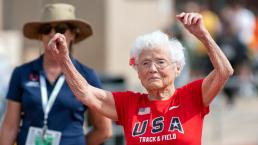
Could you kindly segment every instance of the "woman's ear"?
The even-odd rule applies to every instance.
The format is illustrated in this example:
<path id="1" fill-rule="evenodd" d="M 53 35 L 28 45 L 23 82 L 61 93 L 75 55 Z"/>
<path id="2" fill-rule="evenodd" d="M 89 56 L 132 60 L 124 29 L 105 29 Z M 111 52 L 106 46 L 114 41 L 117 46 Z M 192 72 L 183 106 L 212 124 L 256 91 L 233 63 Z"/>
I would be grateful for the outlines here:
<path id="1" fill-rule="evenodd" d="M 180 65 L 176 64 L 176 77 L 180 74 L 181 70 L 181 69 Z"/>
<path id="2" fill-rule="evenodd" d="M 76 37 L 76 34 L 74 33 L 73 32 L 71 38 L 72 36 L 72 40 L 70 41 L 74 41 Z"/>
<path id="3" fill-rule="evenodd" d="M 66 38 L 69 43 L 73 43 L 75 41 L 76 35 L 75 33 L 70 33 L 69 33 L 67 38 L 66 36 Z"/>

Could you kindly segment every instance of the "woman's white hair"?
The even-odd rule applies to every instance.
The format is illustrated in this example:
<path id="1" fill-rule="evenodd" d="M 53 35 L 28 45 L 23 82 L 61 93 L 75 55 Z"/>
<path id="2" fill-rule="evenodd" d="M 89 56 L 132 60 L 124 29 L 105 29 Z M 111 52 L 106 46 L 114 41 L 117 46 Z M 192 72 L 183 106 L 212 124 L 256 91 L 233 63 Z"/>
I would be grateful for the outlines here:
<path id="1" fill-rule="evenodd" d="M 140 36 L 137 37 L 131 50 L 130 55 L 130 62 L 129 62 L 131 66 L 135 67 L 138 61 L 138 58 L 143 49 L 149 49 L 156 48 L 158 47 L 166 50 L 169 54 L 170 58 L 172 62 L 176 62 L 177 66 L 178 66 L 180 71 L 182 70 L 185 64 L 184 51 L 183 53 L 184 48 L 180 42 L 176 39 L 175 38 L 171 39 L 169 39 L 168 35 L 160 31 L 155 31 L 151 33 L 150 33 Z"/>

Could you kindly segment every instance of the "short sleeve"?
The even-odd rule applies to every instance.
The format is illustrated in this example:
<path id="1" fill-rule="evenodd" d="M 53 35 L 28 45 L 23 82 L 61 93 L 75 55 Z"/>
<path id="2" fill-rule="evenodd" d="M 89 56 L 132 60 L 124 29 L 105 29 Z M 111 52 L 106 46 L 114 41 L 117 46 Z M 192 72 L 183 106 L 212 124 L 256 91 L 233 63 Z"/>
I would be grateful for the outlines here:
<path id="1" fill-rule="evenodd" d="M 197 109 L 201 111 L 202 115 L 204 116 L 209 113 L 209 106 L 204 106 L 202 96 L 203 98 L 202 93 L 202 87 L 203 79 L 199 79 L 199 80 L 194 81 L 188 84 L 186 87 L 191 93 L 191 99 L 193 104 Z"/>
<path id="2" fill-rule="evenodd" d="M 22 84 L 21 77 L 21 73 L 19 69 L 17 68 L 15 68 L 12 74 L 10 82 L 9 81 L 9 86 L 6 98 L 10 100 L 16 101 L 17 102 L 21 102 L 22 98 L 21 100 L 22 92 L 22 87 L 21 82 Z"/>
<path id="3" fill-rule="evenodd" d="M 90 85 L 95 86 L 93 87 L 101 88 L 101 82 L 99 78 L 93 69 L 90 68 L 85 65 L 82 64 L 75 59 L 73 59 L 73 62 L 76 68 L 87 81 Z"/>
<path id="4" fill-rule="evenodd" d="M 112 92 L 114 98 L 116 110 L 118 118 L 119 119 L 115 122 L 118 123 L 116 124 L 123 125 L 127 119 L 128 115 L 127 115 L 129 110 L 130 104 L 131 104 L 130 99 L 132 95 L 133 94 L 128 91 L 126 92 Z"/>

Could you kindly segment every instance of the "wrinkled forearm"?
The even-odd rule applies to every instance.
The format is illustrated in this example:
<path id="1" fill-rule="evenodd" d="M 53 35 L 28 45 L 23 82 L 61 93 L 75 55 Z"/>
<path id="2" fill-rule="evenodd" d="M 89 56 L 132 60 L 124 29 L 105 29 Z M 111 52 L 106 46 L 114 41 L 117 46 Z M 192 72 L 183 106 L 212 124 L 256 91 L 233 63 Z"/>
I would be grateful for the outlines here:
<path id="1" fill-rule="evenodd" d="M 66 81 L 68 84 L 70 88 L 78 100 L 87 106 L 91 109 L 109 118 L 116 119 L 116 112 L 115 110 L 113 97 L 111 92 L 100 89 L 90 85 L 82 75 L 77 71 L 68 55 L 66 58 L 62 58 L 62 61 L 58 61 L 61 66 L 63 74 L 64 73 Z"/>
<path id="2" fill-rule="evenodd" d="M 226 57 L 219 47 L 212 38 L 209 33 L 207 33 L 198 39 L 206 46 L 208 53 L 209 57 L 212 63 L 214 68 L 213 71 L 210 72 L 208 76 L 205 77 L 202 87 L 203 101 L 204 106 L 208 106 L 214 98 L 221 90 L 229 78 L 233 73 L 233 69 L 231 65 Z"/>
<path id="3" fill-rule="evenodd" d="M 62 62 L 61 64 L 62 70 L 65 76 L 67 82 L 70 88 L 78 100 L 79 100 L 86 105 L 88 105 L 87 103 L 90 101 L 87 101 L 88 98 L 86 93 L 88 88 L 90 88 L 90 86 L 87 82 L 76 69 L 71 60 L 69 57 L 65 57 Z"/>

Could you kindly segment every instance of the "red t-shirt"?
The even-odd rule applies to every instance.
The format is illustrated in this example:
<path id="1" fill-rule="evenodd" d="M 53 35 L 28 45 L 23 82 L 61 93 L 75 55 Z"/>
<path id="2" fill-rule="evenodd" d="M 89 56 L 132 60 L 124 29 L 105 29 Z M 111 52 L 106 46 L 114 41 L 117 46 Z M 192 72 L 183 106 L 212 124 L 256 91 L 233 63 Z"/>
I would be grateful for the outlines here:
<path id="1" fill-rule="evenodd" d="M 154 100 L 149 100 L 147 94 L 136 93 L 128 91 L 126 92 L 113 92 L 116 108 L 118 119 L 117 123 L 123 126 L 127 145 L 201 145 L 201 140 L 203 123 L 203 119 L 205 115 L 209 112 L 209 107 L 204 107 L 202 101 L 202 93 L 201 88 L 203 80 L 197 80 L 182 87 L 177 89 L 171 98 L 167 100 L 161 101 Z"/>

